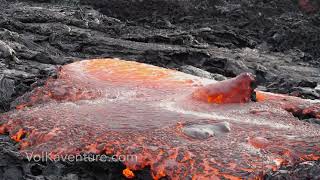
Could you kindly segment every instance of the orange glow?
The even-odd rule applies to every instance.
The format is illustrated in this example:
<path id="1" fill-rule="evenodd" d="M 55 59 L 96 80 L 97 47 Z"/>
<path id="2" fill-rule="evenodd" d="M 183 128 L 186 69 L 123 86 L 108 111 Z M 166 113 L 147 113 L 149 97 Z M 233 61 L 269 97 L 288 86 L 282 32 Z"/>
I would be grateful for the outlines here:
<path id="1" fill-rule="evenodd" d="M 208 85 L 200 88 L 193 92 L 193 97 L 198 100 L 204 101 L 210 103 L 220 104 L 229 103 L 245 103 L 250 101 L 251 97 L 254 92 L 252 86 L 255 82 L 255 80 L 252 74 L 247 73 L 243 73 L 236 77 L 231 79 L 211 84 Z"/>
<path id="2" fill-rule="evenodd" d="M 256 91 L 256 98 L 257 102 L 262 102 L 266 100 L 266 96 L 262 93 L 260 91 Z"/>
<path id="3" fill-rule="evenodd" d="M 139 84 L 143 84 L 143 86 L 150 86 L 159 88 L 169 86 L 174 87 L 180 84 L 191 84 L 195 82 L 192 79 L 183 77 L 183 76 L 176 78 L 175 76 L 181 74 L 173 70 L 167 69 L 145 64 L 132 61 L 125 61 L 117 59 L 113 60 L 114 59 L 108 59 L 108 61 L 101 61 L 101 59 L 94 59 L 83 65 L 83 69 L 89 76 L 102 81 L 106 81 L 115 83 L 120 84 L 126 83 Z"/>
<path id="4" fill-rule="evenodd" d="M 11 137 L 11 139 L 12 139 L 17 142 L 20 142 L 25 135 L 26 135 L 26 131 L 22 129 L 19 129 L 19 130 L 16 134 Z"/>
<path id="5" fill-rule="evenodd" d="M 310 155 L 305 155 L 302 157 L 301 158 L 302 160 L 311 161 L 316 161 L 320 160 L 320 155 L 308 154 Z"/>
<path id="6" fill-rule="evenodd" d="M 104 80 L 111 79 L 118 80 L 120 79 L 114 79 L 119 77 L 115 76 L 109 76 L 109 73 L 111 73 L 115 75 L 122 75 L 126 76 L 119 80 L 121 80 L 126 81 L 139 79 L 144 80 L 150 78 L 150 76 L 156 80 L 162 79 L 166 78 L 169 74 L 171 70 L 165 69 L 159 69 L 157 70 L 149 68 L 145 68 L 149 66 L 148 65 L 140 63 L 134 62 L 127 63 L 127 61 L 105 61 L 93 60 L 86 65 L 86 70 L 89 74 L 94 75 L 99 75 L 98 78 Z M 109 72 L 106 74 L 102 73 L 100 73 L 105 71 Z M 106 70 L 105 67 L 109 67 Z M 127 73 L 130 72 L 130 74 Z M 128 76 L 125 75 L 130 75 Z"/>
<path id="7" fill-rule="evenodd" d="M 221 104 L 223 103 L 223 95 L 221 94 L 215 97 L 211 97 L 213 96 L 208 97 L 208 103 L 212 103 Z"/>
<path id="8" fill-rule="evenodd" d="M 175 71 L 139 63 L 114 59 L 96 59 L 77 62 L 63 66 L 57 79 L 49 79 L 44 86 L 34 90 L 28 98 L 15 110 L 0 115 L 0 133 L 9 133 L 15 141 L 19 142 L 21 152 L 31 152 L 36 153 L 49 152 L 51 157 L 61 154 L 95 153 L 119 156 L 124 155 L 135 155 L 138 159 L 128 160 L 122 163 L 128 168 L 123 172 L 125 177 L 138 176 L 131 171 L 141 170 L 146 167 L 150 168 L 153 179 L 159 179 L 165 177 L 175 180 L 190 178 L 195 180 L 208 179 L 261 179 L 262 174 L 271 169 L 275 170 L 284 164 L 292 165 L 305 160 L 317 160 L 320 156 L 320 133 L 318 128 L 312 124 L 303 122 L 294 117 L 292 112 L 298 112 L 313 117 L 319 117 L 320 103 L 295 97 L 256 91 L 258 102 L 250 102 L 253 89 L 254 78 L 246 73 L 227 81 L 217 82 L 213 80 L 201 78 Z M 22 110 L 19 107 L 29 107 Z"/>
<path id="9" fill-rule="evenodd" d="M 123 174 L 126 178 L 131 179 L 135 177 L 134 173 L 129 169 L 127 168 L 123 170 Z"/>
<path id="10" fill-rule="evenodd" d="M 286 160 L 279 158 L 275 158 L 277 159 L 274 159 L 275 164 L 279 167 L 280 166 L 286 162 Z"/>

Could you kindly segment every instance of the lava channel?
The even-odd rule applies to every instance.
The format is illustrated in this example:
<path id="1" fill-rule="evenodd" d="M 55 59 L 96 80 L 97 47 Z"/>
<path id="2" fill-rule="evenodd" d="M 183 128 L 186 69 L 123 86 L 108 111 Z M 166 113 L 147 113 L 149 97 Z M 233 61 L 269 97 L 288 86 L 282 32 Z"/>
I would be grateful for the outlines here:
<path id="1" fill-rule="evenodd" d="M 248 73 L 242 74 L 230 80 L 220 82 L 190 75 L 180 72 L 140 63 L 115 59 L 96 59 L 77 62 L 63 66 L 57 79 L 49 79 L 44 86 L 36 89 L 27 96 L 23 97 L 16 110 L 0 115 L 0 133 L 8 133 L 12 139 L 19 143 L 22 154 L 27 153 L 39 154 L 48 153 L 52 156 L 71 154 L 92 153 L 114 155 L 136 155 L 137 159 L 124 161 L 126 168 L 123 172 L 126 177 L 134 177 L 134 171 L 149 167 L 155 180 L 165 176 L 174 179 L 217 179 L 224 178 L 228 179 L 259 178 L 268 170 L 275 170 L 282 165 L 288 165 L 307 160 L 318 160 L 320 156 L 320 133 L 318 125 L 301 121 L 291 113 L 298 109 L 316 119 L 320 117 L 320 107 L 319 102 L 281 95 L 257 91 L 253 92 L 254 77 Z M 256 102 L 250 100 L 256 98 Z"/>

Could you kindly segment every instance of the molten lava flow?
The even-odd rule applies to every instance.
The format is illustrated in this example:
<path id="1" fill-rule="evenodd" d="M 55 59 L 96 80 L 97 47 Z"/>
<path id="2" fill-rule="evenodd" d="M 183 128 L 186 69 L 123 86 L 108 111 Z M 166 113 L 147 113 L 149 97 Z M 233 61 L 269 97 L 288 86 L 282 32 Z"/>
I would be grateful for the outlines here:
<path id="1" fill-rule="evenodd" d="M 308 100 L 302 101 L 300 98 L 287 96 L 285 95 L 280 95 L 268 93 L 260 92 L 256 92 L 256 100 L 259 102 L 270 102 L 277 103 L 282 106 L 280 107 L 291 113 L 296 117 L 303 119 L 314 118 L 319 120 L 320 122 L 320 103 L 313 103 L 306 101 Z"/>
<path id="2" fill-rule="evenodd" d="M 62 67 L 57 79 L 49 79 L 45 85 L 33 91 L 29 97 L 18 106 L 17 110 L 0 115 L 0 133 L 7 133 L 20 144 L 21 152 L 40 154 L 47 152 L 52 156 L 89 152 L 120 156 L 127 155 L 138 157 L 134 159 L 127 158 L 124 163 L 128 169 L 123 170 L 123 175 L 129 178 L 134 176 L 133 172 L 149 166 L 155 180 L 168 175 L 171 179 L 221 179 L 257 178 L 268 169 L 276 169 L 283 164 L 291 164 L 306 160 L 316 160 L 320 158 L 320 135 L 319 126 L 300 121 L 287 110 L 291 106 L 299 107 L 302 111 L 315 118 L 319 117 L 319 103 L 288 96 L 262 92 L 258 91 L 256 98 L 258 102 L 249 102 L 253 91 L 252 84 L 254 80 L 250 74 L 243 74 L 233 79 L 219 83 L 213 80 L 201 78 L 175 71 L 135 62 L 124 61 L 116 59 L 96 59 L 73 63 Z"/>
<path id="3" fill-rule="evenodd" d="M 131 179 L 135 177 L 134 173 L 129 169 L 127 168 L 123 170 L 123 174 L 126 178 Z"/>
<path id="4" fill-rule="evenodd" d="M 252 74 L 246 73 L 244 73 L 234 78 L 224 81 L 212 84 L 210 84 L 204 87 L 202 87 L 193 92 L 193 97 L 196 99 L 204 101 L 210 103 L 222 104 L 227 103 L 244 103 L 249 102 L 254 95 L 253 94 L 254 92 L 255 80 Z"/>
<path id="5" fill-rule="evenodd" d="M 19 130 L 16 134 L 11 137 L 14 141 L 19 142 L 20 142 L 25 135 L 26 133 L 27 132 L 22 129 L 19 129 Z"/>

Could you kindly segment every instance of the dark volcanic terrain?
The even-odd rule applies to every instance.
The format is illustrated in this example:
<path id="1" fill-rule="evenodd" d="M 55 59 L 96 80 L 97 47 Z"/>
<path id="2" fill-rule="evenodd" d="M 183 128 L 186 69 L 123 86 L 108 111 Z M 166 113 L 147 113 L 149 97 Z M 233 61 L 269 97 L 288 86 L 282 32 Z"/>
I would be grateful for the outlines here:
<path id="1" fill-rule="evenodd" d="M 15 107 L 18 97 L 43 84 L 48 77 L 55 77 L 60 66 L 66 64 L 84 59 L 114 57 L 141 62 L 178 70 L 199 76 L 222 80 L 238 75 L 243 72 L 250 72 L 256 75 L 261 90 L 288 94 L 309 99 L 320 99 L 320 0 L 268 0 L 228 0 L 140 0 L 65 0 L 40 0 L 20 1 L 0 0 L 0 112 L 6 112 Z M 30 163 L 22 159 L 13 143 L 5 136 L 0 136 L 0 180 L 31 179 L 37 180 L 50 179 L 120 179 L 124 166 L 120 164 L 68 164 L 62 163 L 44 164 Z M 320 178 L 320 162 L 307 162 L 293 167 L 283 167 L 281 171 L 267 173 L 266 179 L 289 179 Z M 138 178 L 143 179 L 152 178 L 147 170 L 136 174 Z"/>

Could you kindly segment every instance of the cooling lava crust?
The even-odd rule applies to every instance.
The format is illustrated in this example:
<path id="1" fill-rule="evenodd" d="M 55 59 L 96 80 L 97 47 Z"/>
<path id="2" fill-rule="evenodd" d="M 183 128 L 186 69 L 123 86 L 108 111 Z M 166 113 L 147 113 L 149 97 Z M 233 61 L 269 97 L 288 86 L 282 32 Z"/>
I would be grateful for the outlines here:
<path id="1" fill-rule="evenodd" d="M 35 154 L 49 153 L 53 157 L 60 155 L 91 152 L 99 154 L 118 155 L 137 155 L 138 159 L 125 161 L 127 168 L 123 173 L 129 177 L 134 177 L 132 171 L 150 167 L 154 178 L 158 179 L 165 176 L 174 179 L 184 179 L 188 177 L 195 179 L 217 179 L 258 178 L 262 176 L 264 172 L 271 169 L 276 170 L 280 165 L 291 164 L 307 160 L 318 160 L 320 156 L 320 135 L 319 126 L 301 121 L 294 116 L 292 112 L 301 112 L 315 119 L 320 119 L 320 107 L 319 102 L 293 97 L 262 92 L 254 92 L 254 78 L 251 74 L 245 73 L 235 78 L 220 82 L 209 79 L 201 78 L 176 71 L 130 61 L 125 61 L 117 59 L 96 59 L 77 62 L 63 66 L 57 79 L 49 79 L 44 86 L 36 89 L 28 96 L 24 97 L 17 109 L 0 116 L 0 133 L 7 133 L 20 144 L 20 151 Z M 256 102 L 251 101 L 256 98 Z"/>

